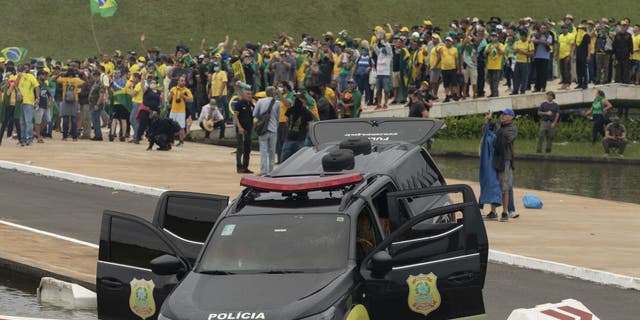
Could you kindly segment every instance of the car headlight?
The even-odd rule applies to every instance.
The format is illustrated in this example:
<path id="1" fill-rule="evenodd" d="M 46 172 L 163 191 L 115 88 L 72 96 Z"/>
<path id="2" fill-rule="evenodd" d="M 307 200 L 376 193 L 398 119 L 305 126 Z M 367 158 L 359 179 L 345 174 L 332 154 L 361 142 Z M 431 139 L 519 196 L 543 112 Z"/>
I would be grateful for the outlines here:
<path id="1" fill-rule="evenodd" d="M 157 319 L 160 320 L 174 320 L 172 319 L 167 317 L 160 313 Z"/>
<path id="2" fill-rule="evenodd" d="M 333 306 L 321 313 L 317 314 L 301 319 L 299 320 L 332 320 L 335 318 L 336 308 Z"/>

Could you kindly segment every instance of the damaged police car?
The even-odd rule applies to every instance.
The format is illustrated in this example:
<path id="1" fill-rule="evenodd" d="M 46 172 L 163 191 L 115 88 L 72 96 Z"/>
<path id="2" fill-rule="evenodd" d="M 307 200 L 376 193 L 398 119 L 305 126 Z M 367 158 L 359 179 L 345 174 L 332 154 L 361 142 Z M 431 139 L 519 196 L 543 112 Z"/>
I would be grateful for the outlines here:
<path id="1" fill-rule="evenodd" d="M 240 183 L 246 187 L 231 203 L 223 196 L 168 191 L 160 197 L 152 223 L 128 214 L 105 210 L 102 220 L 97 277 L 98 313 L 101 319 L 225 320 L 255 319 L 356 320 L 384 319 L 482 319 L 485 313 L 482 293 L 487 266 L 488 244 L 485 228 L 472 190 L 466 185 L 447 185 L 429 153 L 420 146 L 444 124 L 440 120 L 385 118 L 322 121 L 312 126 L 310 135 L 314 145 L 299 151 L 267 177 L 244 176 Z"/>

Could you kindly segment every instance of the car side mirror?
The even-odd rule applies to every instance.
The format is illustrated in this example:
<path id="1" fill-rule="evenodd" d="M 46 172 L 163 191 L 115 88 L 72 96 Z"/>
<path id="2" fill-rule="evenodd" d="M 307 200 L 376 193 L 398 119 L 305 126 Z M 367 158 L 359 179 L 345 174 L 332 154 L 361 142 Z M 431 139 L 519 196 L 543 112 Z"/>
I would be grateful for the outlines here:
<path id="1" fill-rule="evenodd" d="M 372 275 L 376 277 L 381 277 L 385 274 L 392 269 L 392 258 L 390 254 L 385 250 L 374 253 L 369 264 L 368 269 L 372 271 Z"/>
<path id="2" fill-rule="evenodd" d="M 185 270 L 185 267 L 182 261 L 177 258 L 177 257 L 169 255 L 162 255 L 150 261 L 150 264 L 152 272 L 159 275 L 173 275 L 178 274 Z"/>

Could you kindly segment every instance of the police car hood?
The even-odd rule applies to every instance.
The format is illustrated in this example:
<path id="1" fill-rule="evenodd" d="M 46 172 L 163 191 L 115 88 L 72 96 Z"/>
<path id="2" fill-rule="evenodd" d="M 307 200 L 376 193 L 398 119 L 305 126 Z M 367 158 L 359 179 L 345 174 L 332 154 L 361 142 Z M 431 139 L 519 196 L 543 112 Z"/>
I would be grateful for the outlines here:
<path id="1" fill-rule="evenodd" d="M 163 314 L 173 319 L 292 319 L 319 313 L 330 307 L 341 296 L 345 294 L 351 285 L 353 277 L 350 272 L 340 271 L 321 273 L 209 275 L 191 272 L 179 285 L 164 304 L 162 310 Z"/>

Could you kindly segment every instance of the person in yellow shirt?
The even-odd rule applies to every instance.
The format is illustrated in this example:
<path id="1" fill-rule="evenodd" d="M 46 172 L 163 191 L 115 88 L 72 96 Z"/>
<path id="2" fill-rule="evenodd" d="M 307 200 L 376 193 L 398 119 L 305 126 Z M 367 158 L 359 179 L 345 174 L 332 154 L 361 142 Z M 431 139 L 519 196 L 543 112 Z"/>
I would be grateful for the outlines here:
<path id="1" fill-rule="evenodd" d="M 513 45 L 513 49 L 516 59 L 513 82 L 514 82 L 513 89 L 510 95 L 524 94 L 528 85 L 531 59 L 534 53 L 534 47 L 533 45 L 527 36 L 527 30 L 521 29 L 519 32 L 519 39 Z"/>
<path id="2" fill-rule="evenodd" d="M 213 68 L 213 72 L 210 76 L 209 81 L 210 85 L 209 92 L 209 98 L 215 99 L 217 104 L 218 109 L 222 113 L 226 122 L 230 116 L 227 107 L 229 103 L 227 90 L 228 76 L 227 72 L 221 66 L 220 59 L 214 59 Z M 225 129 L 224 124 L 221 130 L 220 135 L 220 139 L 223 139 L 225 136 Z M 215 54 L 218 56 L 220 54 Z"/>
<path id="3" fill-rule="evenodd" d="M 489 83 L 491 93 L 489 97 L 499 97 L 499 84 L 501 76 L 501 71 L 505 48 L 504 44 L 500 43 L 498 40 L 498 36 L 496 32 L 491 32 L 491 42 L 485 47 L 484 54 L 487 59 L 487 67 L 488 75 L 487 79 Z"/>
<path id="4" fill-rule="evenodd" d="M 633 28 L 633 33 L 632 40 L 633 44 L 632 57 L 632 79 L 636 85 L 640 85 L 640 24 L 636 24 Z"/>
<path id="5" fill-rule="evenodd" d="M 555 54 L 555 58 L 557 59 L 560 71 L 561 77 L 561 85 L 560 90 L 564 90 L 568 89 L 572 81 L 571 68 L 571 60 L 575 46 L 575 37 L 576 33 L 569 33 L 569 25 L 566 24 L 561 26 L 561 33 L 558 38 L 559 47 Z"/>
<path id="6" fill-rule="evenodd" d="M 128 141 L 137 144 L 143 138 L 138 136 L 139 121 L 137 119 L 138 110 L 143 101 L 144 89 L 144 84 L 142 80 L 145 76 L 147 74 L 143 72 L 142 74 L 138 73 L 133 74 L 129 89 L 131 91 L 132 99 L 132 103 L 133 107 L 129 117 L 129 121 L 133 129 L 134 134 L 132 140 Z"/>
<path id="7" fill-rule="evenodd" d="M 442 53 L 444 46 L 440 42 L 440 36 L 437 34 L 433 34 L 432 39 L 433 47 L 430 52 L 429 57 L 430 79 L 431 83 L 431 87 L 433 91 L 433 94 L 436 98 L 439 87 L 442 75 L 441 66 Z"/>
<path id="8" fill-rule="evenodd" d="M 111 75 L 112 75 L 115 69 L 115 66 L 111 60 L 108 54 L 104 53 L 102 55 L 102 62 L 100 62 L 100 65 L 104 67 L 105 71 L 103 72 L 110 76 Z"/>
<path id="9" fill-rule="evenodd" d="M 62 85 L 62 103 L 60 106 L 60 116 L 62 117 L 63 137 L 63 141 L 66 141 L 70 135 L 74 141 L 77 141 L 77 116 L 79 112 L 78 94 L 80 91 L 80 86 L 84 84 L 84 80 L 80 79 L 76 70 L 71 68 L 69 68 L 66 72 L 60 73 L 61 77 L 54 76 L 53 78 L 57 83 Z"/>
<path id="10" fill-rule="evenodd" d="M 457 79 L 457 75 L 461 73 L 461 69 L 458 49 L 453 46 L 453 39 L 450 37 L 446 37 L 445 42 L 445 47 L 442 51 L 442 57 L 440 67 L 441 65 L 443 83 L 445 90 L 446 97 L 444 102 L 449 102 L 451 98 L 458 99 L 459 95 L 459 88 Z"/>
<path id="11" fill-rule="evenodd" d="M 193 102 L 193 96 L 190 90 L 186 86 L 186 77 L 183 75 L 181 75 L 178 80 L 178 85 L 174 87 L 170 90 L 168 99 L 171 104 L 171 110 L 169 118 L 175 121 L 179 124 L 181 128 L 179 132 L 179 143 L 175 146 L 182 146 L 184 141 L 186 124 L 186 102 Z"/>
<path id="12" fill-rule="evenodd" d="M 18 84 L 18 90 L 22 97 L 21 112 L 19 120 L 20 124 L 20 146 L 29 145 L 33 142 L 33 122 L 35 109 L 33 107 L 39 103 L 39 83 L 35 77 L 29 71 L 29 65 L 18 66 L 22 72 L 18 73 L 16 80 Z"/>

